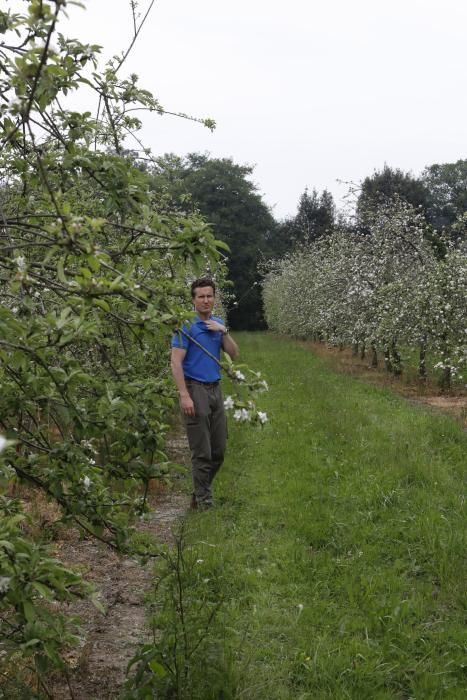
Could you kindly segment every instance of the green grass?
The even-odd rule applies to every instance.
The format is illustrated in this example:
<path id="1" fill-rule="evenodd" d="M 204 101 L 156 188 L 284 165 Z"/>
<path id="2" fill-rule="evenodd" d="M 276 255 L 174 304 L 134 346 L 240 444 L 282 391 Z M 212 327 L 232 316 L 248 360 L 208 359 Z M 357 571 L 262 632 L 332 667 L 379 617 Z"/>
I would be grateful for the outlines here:
<path id="1" fill-rule="evenodd" d="M 465 698 L 465 522 L 463 510 L 463 480 L 467 451 L 467 436 L 452 420 L 409 405 L 402 398 L 330 371 L 326 363 L 289 341 L 265 334 L 238 334 L 243 360 L 262 370 L 271 388 L 260 406 L 269 413 L 271 422 L 262 430 L 230 425 L 229 455 L 215 483 L 218 506 L 211 512 L 189 518 L 190 543 L 197 548 L 203 577 L 214 580 L 225 603 L 210 631 L 213 655 L 200 674 L 205 680 L 192 690 L 195 698 L 295 699 L 310 698 Z"/>

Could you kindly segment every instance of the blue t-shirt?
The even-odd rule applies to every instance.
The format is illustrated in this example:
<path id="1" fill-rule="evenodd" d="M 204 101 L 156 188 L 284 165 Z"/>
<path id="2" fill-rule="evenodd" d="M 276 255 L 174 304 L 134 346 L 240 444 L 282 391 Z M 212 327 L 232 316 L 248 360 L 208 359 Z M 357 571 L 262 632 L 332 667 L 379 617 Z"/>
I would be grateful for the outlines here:
<path id="1" fill-rule="evenodd" d="M 178 332 L 172 337 L 172 347 L 186 349 L 186 353 L 182 365 L 185 378 L 189 378 L 204 382 L 213 382 L 217 381 L 221 378 L 219 365 L 196 344 L 190 340 L 191 337 L 219 361 L 222 344 L 223 334 L 219 331 L 212 331 L 208 330 L 205 321 L 196 316 L 190 325 L 184 324 L 183 329 L 184 333 Z M 211 315 L 211 319 L 224 325 L 222 319 Z"/>

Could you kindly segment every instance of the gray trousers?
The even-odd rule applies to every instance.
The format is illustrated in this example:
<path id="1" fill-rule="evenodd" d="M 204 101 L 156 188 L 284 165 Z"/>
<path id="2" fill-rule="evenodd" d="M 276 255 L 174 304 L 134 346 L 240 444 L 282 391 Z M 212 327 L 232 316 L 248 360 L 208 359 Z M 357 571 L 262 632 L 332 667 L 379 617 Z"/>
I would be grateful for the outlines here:
<path id="1" fill-rule="evenodd" d="M 219 383 L 212 385 L 204 385 L 196 383 L 191 383 L 187 379 L 187 388 L 194 403 L 195 409 L 195 416 L 184 416 L 186 429 L 189 445 L 191 451 L 193 487 L 197 505 L 201 507 L 209 507 L 213 504 L 212 487 L 212 482 L 224 459 L 227 435 L 227 426 L 222 393 Z"/>

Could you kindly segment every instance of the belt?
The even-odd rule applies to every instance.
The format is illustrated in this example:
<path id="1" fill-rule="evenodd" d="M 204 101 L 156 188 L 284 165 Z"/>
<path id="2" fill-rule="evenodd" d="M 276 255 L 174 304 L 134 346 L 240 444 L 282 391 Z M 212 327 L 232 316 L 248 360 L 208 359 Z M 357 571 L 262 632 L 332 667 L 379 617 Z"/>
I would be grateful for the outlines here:
<path id="1" fill-rule="evenodd" d="M 213 388 L 219 385 L 219 380 L 214 382 L 204 382 L 200 381 L 190 378 L 186 378 L 185 381 L 186 384 L 189 385 L 191 384 L 205 386 L 203 387 L 209 388 Z"/>

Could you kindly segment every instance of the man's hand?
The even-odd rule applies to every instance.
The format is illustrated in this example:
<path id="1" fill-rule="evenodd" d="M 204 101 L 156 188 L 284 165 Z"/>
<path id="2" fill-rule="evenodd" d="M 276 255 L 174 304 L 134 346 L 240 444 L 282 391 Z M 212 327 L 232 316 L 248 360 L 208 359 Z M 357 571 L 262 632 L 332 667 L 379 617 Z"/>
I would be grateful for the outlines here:
<path id="1" fill-rule="evenodd" d="M 171 359 L 171 366 L 172 372 L 177 388 L 179 392 L 181 409 L 184 415 L 189 416 L 195 416 L 195 407 L 187 388 L 186 385 L 182 366 L 183 360 L 186 354 L 186 350 L 182 348 L 172 348 Z"/>
<path id="2" fill-rule="evenodd" d="M 187 416 L 195 416 L 195 410 L 194 403 L 189 394 L 180 394 L 180 401 L 182 412 Z"/>
<path id="3" fill-rule="evenodd" d="M 206 327 L 207 325 L 208 330 L 212 331 L 216 331 L 220 332 L 225 333 L 227 329 L 224 325 L 212 319 L 209 319 L 205 321 Z"/>
<path id="4" fill-rule="evenodd" d="M 222 343 L 222 348 L 230 357 L 233 360 L 237 358 L 239 354 L 239 350 L 237 345 L 233 339 L 228 332 L 227 328 L 223 324 L 216 321 L 212 319 L 209 319 L 204 321 L 208 330 L 221 332 L 223 334 Z"/>

